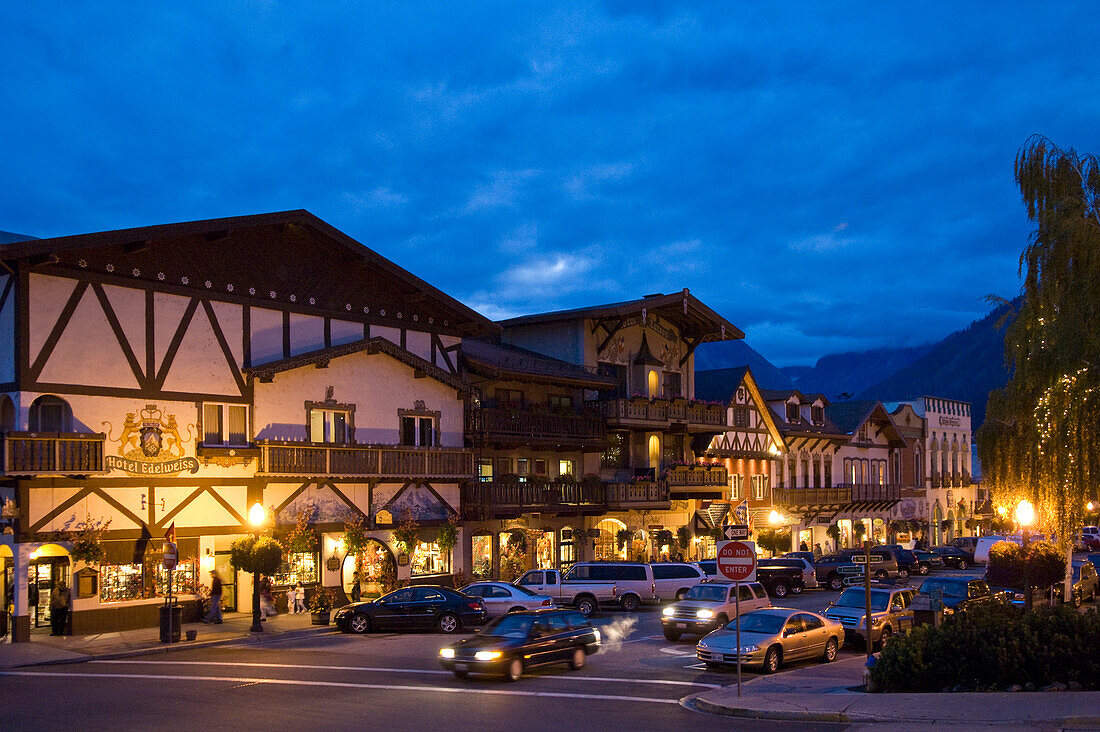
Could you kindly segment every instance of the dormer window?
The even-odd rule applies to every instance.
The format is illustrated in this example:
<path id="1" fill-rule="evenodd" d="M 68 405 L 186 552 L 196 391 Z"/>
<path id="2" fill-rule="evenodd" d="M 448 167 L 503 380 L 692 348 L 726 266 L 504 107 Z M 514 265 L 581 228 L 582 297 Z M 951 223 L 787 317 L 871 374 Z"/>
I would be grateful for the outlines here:
<path id="1" fill-rule="evenodd" d="M 796 423 L 801 421 L 800 416 L 800 405 L 796 402 L 788 402 L 786 405 L 786 421 L 789 423 Z"/>
<path id="2" fill-rule="evenodd" d="M 811 420 L 814 425 L 824 425 L 824 407 L 820 405 L 813 405 L 811 408 Z"/>

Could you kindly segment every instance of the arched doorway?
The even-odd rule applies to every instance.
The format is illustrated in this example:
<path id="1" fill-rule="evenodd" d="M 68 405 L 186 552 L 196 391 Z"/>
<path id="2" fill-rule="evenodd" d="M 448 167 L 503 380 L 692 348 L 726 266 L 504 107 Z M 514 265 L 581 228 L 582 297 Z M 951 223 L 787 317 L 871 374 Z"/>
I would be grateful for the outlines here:
<path id="1" fill-rule="evenodd" d="M 932 522 L 932 528 L 933 545 L 939 545 L 943 544 L 943 533 L 942 529 L 943 515 L 942 510 L 938 504 L 933 507 Z"/>
<path id="2" fill-rule="evenodd" d="M 50 597 L 54 588 L 63 582 L 67 587 L 71 587 L 71 565 L 68 550 L 56 544 L 44 544 L 30 553 L 28 569 L 28 607 L 32 628 L 50 627 Z"/>
<path id="3" fill-rule="evenodd" d="M 396 562 L 392 552 L 384 542 L 372 538 L 367 540 L 366 545 L 362 551 L 357 554 L 351 553 L 346 554 L 342 564 L 341 573 L 342 587 L 349 600 L 352 596 L 352 590 L 356 580 L 355 573 L 359 571 L 359 584 L 362 598 L 379 597 L 391 588 L 396 578 Z"/>
<path id="4" fill-rule="evenodd" d="M 657 371 L 651 368 L 648 372 L 647 382 L 648 380 L 648 396 L 651 398 L 655 398 L 659 396 L 659 383 Z"/>
<path id="5" fill-rule="evenodd" d="M 559 561 L 561 570 L 565 571 L 577 561 L 577 547 L 580 540 L 584 535 L 584 529 L 575 529 L 571 527 L 563 527 L 559 533 Z"/>
<path id="6" fill-rule="evenodd" d="M 618 547 L 618 532 L 627 528 L 624 522 L 609 517 L 599 522 L 596 527 L 599 531 L 599 535 L 595 541 L 595 559 L 607 561 L 623 559 L 628 546 L 621 551 Z"/>
<path id="7" fill-rule="evenodd" d="M 7 394 L 0 397 L 0 432 L 10 432 L 15 430 L 15 410 L 13 401 Z"/>

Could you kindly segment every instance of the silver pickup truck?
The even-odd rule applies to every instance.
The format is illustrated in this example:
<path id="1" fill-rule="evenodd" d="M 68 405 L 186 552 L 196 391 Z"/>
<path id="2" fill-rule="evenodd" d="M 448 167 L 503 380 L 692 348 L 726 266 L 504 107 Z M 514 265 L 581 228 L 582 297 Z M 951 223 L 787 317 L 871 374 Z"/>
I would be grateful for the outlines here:
<path id="1" fill-rule="evenodd" d="M 615 584 L 599 581 L 563 580 L 561 572 L 552 569 L 528 571 L 517 580 L 515 584 L 537 593 L 547 595 L 554 599 L 557 604 L 575 606 L 586 618 L 596 612 L 600 603 L 607 604 L 617 602 Z"/>

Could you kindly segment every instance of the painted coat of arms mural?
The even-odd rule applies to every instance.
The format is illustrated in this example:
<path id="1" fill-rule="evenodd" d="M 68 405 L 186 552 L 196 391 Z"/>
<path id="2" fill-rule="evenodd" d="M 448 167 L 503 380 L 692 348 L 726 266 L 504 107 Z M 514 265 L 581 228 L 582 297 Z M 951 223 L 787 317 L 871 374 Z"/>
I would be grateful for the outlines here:
<path id="1" fill-rule="evenodd" d="M 199 465 L 195 457 L 184 457 L 186 452 L 185 445 L 194 439 L 194 424 L 187 424 L 185 439 L 174 414 L 165 414 L 154 404 L 147 404 L 144 408 L 136 412 L 127 413 L 117 438 L 112 436 L 114 428 L 110 421 L 102 422 L 108 429 L 108 442 L 118 442 L 117 454 L 105 456 L 107 469 L 119 470 L 135 475 L 173 476 L 184 472 L 197 473 Z"/>

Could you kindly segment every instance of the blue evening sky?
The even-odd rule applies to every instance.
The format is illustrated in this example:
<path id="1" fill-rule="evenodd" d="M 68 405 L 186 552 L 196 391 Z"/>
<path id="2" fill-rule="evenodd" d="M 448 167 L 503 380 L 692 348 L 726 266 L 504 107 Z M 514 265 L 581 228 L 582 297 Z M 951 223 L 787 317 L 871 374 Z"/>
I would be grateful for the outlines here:
<path id="1" fill-rule="evenodd" d="M 982 296 L 1019 292 L 1018 258 L 1030 231 L 1012 176 L 1013 156 L 1032 132 L 1081 151 L 1100 152 L 1097 10 L 1091 3 L 672 3 L 234 2 L 6 2 L 0 10 L 0 162 L 0 229 L 43 237 L 303 207 L 490 317 L 497 318 L 688 289 L 747 333 L 749 344 L 779 365 L 808 364 L 829 352 L 934 341 L 989 311 Z"/>

